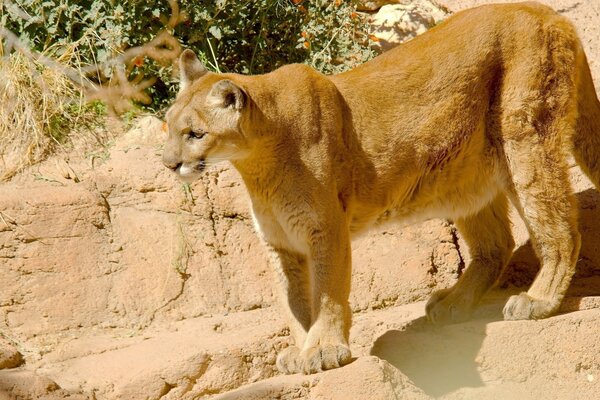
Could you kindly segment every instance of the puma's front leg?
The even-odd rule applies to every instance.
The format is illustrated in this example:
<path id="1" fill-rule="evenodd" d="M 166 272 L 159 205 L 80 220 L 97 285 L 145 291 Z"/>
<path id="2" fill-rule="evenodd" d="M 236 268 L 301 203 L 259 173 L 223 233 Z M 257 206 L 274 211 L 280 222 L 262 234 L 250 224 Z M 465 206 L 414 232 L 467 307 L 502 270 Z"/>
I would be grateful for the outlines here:
<path id="1" fill-rule="evenodd" d="M 311 324 L 311 314 L 310 283 L 308 268 L 306 257 L 289 250 L 271 247 L 270 252 L 278 273 L 280 282 L 281 297 L 283 304 L 283 308 L 288 311 L 288 318 L 290 330 L 296 344 L 290 346 L 279 353 L 276 364 L 280 372 L 288 374 L 299 372 L 303 369 L 300 360 L 300 350 L 303 346 Z"/>
<path id="2" fill-rule="evenodd" d="M 312 323 L 300 355 L 302 366 L 302 372 L 308 374 L 338 367 L 351 362 L 351 353 L 349 347 L 349 332 L 351 324 L 351 312 L 348 301 L 350 289 L 351 273 L 351 249 L 348 229 L 345 225 L 337 222 L 337 226 L 333 223 L 329 224 L 324 230 L 311 234 L 310 243 L 311 248 L 309 262 L 312 287 Z"/>

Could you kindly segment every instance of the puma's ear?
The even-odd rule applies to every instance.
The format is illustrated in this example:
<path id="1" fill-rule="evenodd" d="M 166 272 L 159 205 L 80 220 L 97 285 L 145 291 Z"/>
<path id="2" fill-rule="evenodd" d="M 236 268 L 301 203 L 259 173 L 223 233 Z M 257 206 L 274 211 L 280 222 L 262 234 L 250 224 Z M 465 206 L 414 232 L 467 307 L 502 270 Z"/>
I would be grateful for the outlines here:
<path id="1" fill-rule="evenodd" d="M 206 69 L 199 60 L 193 51 L 189 49 L 185 49 L 181 54 L 179 59 L 180 77 L 180 91 L 187 87 L 197 79 L 204 75 L 207 71 Z"/>
<path id="2" fill-rule="evenodd" d="M 213 85 L 210 92 L 207 97 L 207 103 L 214 106 L 224 108 L 230 108 L 239 111 L 246 105 L 246 93 L 238 86 L 230 80 L 221 80 Z"/>

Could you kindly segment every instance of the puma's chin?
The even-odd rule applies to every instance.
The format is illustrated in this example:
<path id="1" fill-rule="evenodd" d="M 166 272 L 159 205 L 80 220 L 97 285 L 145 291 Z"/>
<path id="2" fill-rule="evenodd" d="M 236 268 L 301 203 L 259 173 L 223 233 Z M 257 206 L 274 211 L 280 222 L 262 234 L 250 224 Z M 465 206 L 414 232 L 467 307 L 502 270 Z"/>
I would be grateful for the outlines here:
<path id="1" fill-rule="evenodd" d="M 203 170 L 205 169 L 205 162 L 202 160 L 195 165 L 183 164 L 178 167 L 176 171 L 179 177 L 179 179 L 186 183 L 191 183 L 199 179 Z"/>

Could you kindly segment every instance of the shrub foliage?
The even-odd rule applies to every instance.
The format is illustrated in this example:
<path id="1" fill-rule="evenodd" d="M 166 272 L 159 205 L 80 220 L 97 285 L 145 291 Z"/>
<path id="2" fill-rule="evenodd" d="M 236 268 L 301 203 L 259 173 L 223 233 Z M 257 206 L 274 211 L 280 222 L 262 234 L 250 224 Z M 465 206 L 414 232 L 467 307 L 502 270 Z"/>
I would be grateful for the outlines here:
<path id="1" fill-rule="evenodd" d="M 354 1 L 332 0 L 179 0 L 180 15 L 173 24 L 173 5 L 166 0 L 14 0 L 4 2 L 1 9 L 0 23 L 15 33 L 34 50 L 54 53 L 57 57 L 77 43 L 77 67 L 101 66 L 91 76 L 101 82 L 110 79 L 112 72 L 106 62 L 128 48 L 145 44 L 166 28 L 184 47 L 193 49 L 211 69 L 223 72 L 235 72 L 252 74 L 268 72 L 284 64 L 296 62 L 306 63 L 325 73 L 337 73 L 365 61 L 373 56 L 365 26 L 364 18 L 357 14 Z M 131 80 L 138 74 L 157 76 L 156 84 L 147 89 L 153 100 L 151 107 L 158 111 L 172 96 L 176 89 L 170 64 L 161 65 L 150 59 L 136 60 L 133 70 L 128 70 Z"/>

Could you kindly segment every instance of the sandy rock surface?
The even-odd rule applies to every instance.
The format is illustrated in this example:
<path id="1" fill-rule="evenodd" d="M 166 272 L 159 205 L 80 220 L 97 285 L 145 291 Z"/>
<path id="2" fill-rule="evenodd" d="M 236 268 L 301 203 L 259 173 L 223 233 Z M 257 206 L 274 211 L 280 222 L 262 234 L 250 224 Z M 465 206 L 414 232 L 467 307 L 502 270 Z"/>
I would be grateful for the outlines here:
<path id="1" fill-rule="evenodd" d="M 600 195 L 575 166 L 571 172 L 580 204 L 583 242 L 577 273 L 560 315 L 543 321 L 503 322 L 500 311 L 507 297 L 530 283 L 538 268 L 524 225 L 513 217 L 517 248 L 499 288 L 487 297 L 471 322 L 440 328 L 431 327 L 423 318 L 424 302 L 432 291 L 452 285 L 469 262 L 468 249 L 450 223 L 436 220 L 404 228 L 392 226 L 376 230 L 353 242 L 353 287 L 350 301 L 355 314 L 350 343 L 356 360 L 344 368 L 310 376 L 279 376 L 274 365 L 277 352 L 290 344 L 289 334 L 280 315 L 272 273 L 263 248 L 254 234 L 248 209 L 248 198 L 236 172 L 226 164 L 218 165 L 191 187 L 182 186 L 159 162 L 165 134 L 161 122 L 149 116 L 116 140 L 113 147 L 85 155 L 72 154 L 68 161 L 49 161 L 0 186 L 0 366 L 0 400 L 9 399 L 257 399 L 500 399 L 592 399 L 600 396 L 600 297 Z M 600 80 L 600 2 L 544 1 L 575 21 L 586 48 L 597 84 Z M 453 11 L 488 2 L 476 0 L 439 1 Z"/>
<path id="2" fill-rule="evenodd" d="M 448 11 L 434 2 L 429 0 L 420 0 L 416 1 L 407 1 L 400 4 L 386 4 L 380 7 L 377 12 L 370 17 L 371 33 L 376 38 L 375 45 L 379 51 L 386 51 L 405 41 L 409 40 L 423 33 L 443 20 L 449 15 Z"/>

